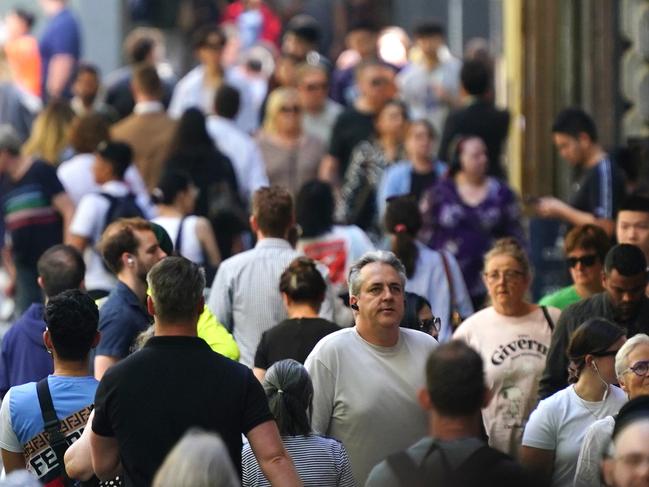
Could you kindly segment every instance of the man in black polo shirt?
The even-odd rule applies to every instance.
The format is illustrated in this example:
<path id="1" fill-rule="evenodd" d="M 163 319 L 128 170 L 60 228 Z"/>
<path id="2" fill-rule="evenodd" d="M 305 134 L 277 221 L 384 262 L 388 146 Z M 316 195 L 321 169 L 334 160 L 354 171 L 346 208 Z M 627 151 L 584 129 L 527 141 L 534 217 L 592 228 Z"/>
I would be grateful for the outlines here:
<path id="1" fill-rule="evenodd" d="M 283 446 L 275 423 L 268 407 L 263 390 L 250 369 L 213 352 L 203 340 L 197 337 L 196 323 L 204 305 L 203 293 L 205 278 L 200 268 L 183 257 L 168 257 L 154 266 L 146 277 L 152 294 L 147 299 L 148 312 L 154 316 L 155 336 L 139 351 L 110 368 L 104 375 L 97 390 L 90 442 L 93 468 L 100 479 L 109 479 L 118 474 L 121 464 L 126 485 L 150 485 L 157 470 L 170 450 L 189 428 L 196 427 L 219 433 L 227 446 L 234 465 L 241 470 L 241 433 L 246 435 L 266 477 L 273 485 L 296 486 L 302 485 L 291 460 Z"/>
<path id="2" fill-rule="evenodd" d="M 579 108 L 568 108 L 559 113 L 552 128 L 554 143 L 561 157 L 582 171 L 580 177 L 573 186 L 572 195 L 568 204 L 556 198 L 547 196 L 539 199 L 535 209 L 538 215 L 545 218 L 557 218 L 572 225 L 595 224 L 601 227 L 611 236 L 615 228 L 615 216 L 624 197 L 625 191 L 625 181 L 623 172 L 609 157 L 599 143 L 595 123 L 589 115 Z"/>
<path id="3" fill-rule="evenodd" d="M 566 353 L 570 337 L 577 327 L 590 318 L 599 317 L 610 320 L 626 329 L 628 338 L 638 333 L 649 333 L 649 300 L 645 294 L 648 276 L 646 260 L 641 248 L 628 244 L 620 244 L 613 247 L 605 257 L 603 283 L 605 291 L 571 305 L 562 312 L 552 336 L 550 348 L 547 356 L 546 367 L 540 382 L 539 395 L 542 400 L 568 385 L 568 361 Z"/>

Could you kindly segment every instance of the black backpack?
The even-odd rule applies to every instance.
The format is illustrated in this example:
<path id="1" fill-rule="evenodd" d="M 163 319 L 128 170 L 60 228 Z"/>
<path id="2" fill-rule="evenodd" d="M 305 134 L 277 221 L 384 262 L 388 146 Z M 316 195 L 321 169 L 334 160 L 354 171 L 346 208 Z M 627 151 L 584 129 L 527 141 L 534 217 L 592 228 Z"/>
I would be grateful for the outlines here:
<path id="1" fill-rule="evenodd" d="M 443 448 L 434 442 L 426 456 L 434 450 L 438 450 L 441 455 L 441 466 L 435 471 L 418 467 L 410 456 L 404 451 L 393 454 L 386 459 L 388 465 L 400 482 L 399 486 L 406 487 L 425 487 L 432 486 L 457 487 L 489 487 L 494 486 L 503 487 L 516 486 L 521 479 L 521 472 L 517 472 L 513 475 L 502 475 L 503 471 L 513 473 L 510 469 L 513 462 L 510 456 L 484 445 L 478 448 L 470 455 L 455 469 L 451 468 Z M 533 482 L 526 485 L 538 485 Z M 493 482 L 498 479 L 497 484 Z"/>
<path id="2" fill-rule="evenodd" d="M 100 195 L 109 201 L 109 207 L 106 216 L 104 226 L 102 233 L 108 225 L 117 220 L 123 218 L 139 217 L 144 218 L 144 212 L 137 203 L 134 195 L 131 192 L 124 196 L 116 196 L 101 192 Z"/>

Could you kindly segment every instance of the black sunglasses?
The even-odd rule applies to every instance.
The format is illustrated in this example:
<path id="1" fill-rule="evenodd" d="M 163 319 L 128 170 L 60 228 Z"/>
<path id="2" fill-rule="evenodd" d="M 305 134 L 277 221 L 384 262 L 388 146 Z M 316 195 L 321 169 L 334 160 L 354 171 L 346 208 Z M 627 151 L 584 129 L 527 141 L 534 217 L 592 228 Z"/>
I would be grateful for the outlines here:
<path id="1" fill-rule="evenodd" d="M 434 328 L 438 334 L 441 328 L 441 318 L 437 317 L 432 317 L 434 318 L 424 319 L 420 320 L 420 330 L 425 332 L 429 335 Z"/>
<path id="2" fill-rule="evenodd" d="M 583 267 L 589 267 L 593 265 L 597 262 L 598 258 L 597 254 L 591 254 L 589 255 L 585 255 L 581 257 L 568 257 L 566 260 L 569 266 L 569 267 L 573 268 L 577 266 L 580 262 Z"/>
<path id="3" fill-rule="evenodd" d="M 614 356 L 617 354 L 618 350 L 610 350 L 612 351 L 607 351 L 593 352 L 589 354 L 598 357 L 605 357 Z"/>

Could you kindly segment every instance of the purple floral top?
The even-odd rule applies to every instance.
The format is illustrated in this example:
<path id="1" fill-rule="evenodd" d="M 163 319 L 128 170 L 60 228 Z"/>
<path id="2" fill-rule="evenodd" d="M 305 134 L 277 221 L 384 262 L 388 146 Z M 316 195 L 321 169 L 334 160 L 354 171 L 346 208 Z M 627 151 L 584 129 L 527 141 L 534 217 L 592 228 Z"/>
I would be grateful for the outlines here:
<path id="1" fill-rule="evenodd" d="M 456 258 L 463 273 L 468 290 L 472 298 L 477 298 L 485 294 L 486 290 L 481 278 L 481 272 L 483 268 L 483 257 L 496 239 L 509 236 L 514 237 L 524 245 L 526 241 L 521 223 L 521 210 L 514 192 L 502 181 L 492 178 L 488 180 L 489 189 L 485 200 L 475 207 L 467 205 L 460 196 L 453 178 L 448 178 L 439 182 L 423 196 L 421 204 L 423 224 L 420 236 L 421 240 L 433 249 L 450 251 Z"/>

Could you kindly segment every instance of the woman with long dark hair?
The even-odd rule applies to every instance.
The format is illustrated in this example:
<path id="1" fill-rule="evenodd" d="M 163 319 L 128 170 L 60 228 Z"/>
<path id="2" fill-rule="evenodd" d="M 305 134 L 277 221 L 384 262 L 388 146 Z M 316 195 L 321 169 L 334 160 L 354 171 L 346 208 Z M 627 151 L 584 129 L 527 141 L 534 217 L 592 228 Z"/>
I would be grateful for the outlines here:
<path id="1" fill-rule="evenodd" d="M 449 340 L 453 332 L 452 319 L 454 313 L 467 317 L 473 314 L 473 307 L 460 269 L 453 255 L 445 251 L 435 251 L 420 243 L 416 238 L 422 223 L 417 204 L 413 196 L 399 196 L 389 200 L 384 219 L 384 225 L 392 250 L 405 266 L 408 279 L 406 283 L 406 291 L 425 297 L 430 303 L 433 314 L 441 319 L 440 341 Z"/>
<path id="2" fill-rule="evenodd" d="M 537 408 L 531 415 L 524 432 L 521 454 L 522 463 L 536 471 L 553 487 L 572 487 L 581 445 L 588 427 L 596 421 L 617 413 L 627 399 L 625 393 L 616 386 L 615 356 L 626 340 L 626 331 L 604 318 L 592 318 L 579 326 L 572 335 L 567 352 L 570 362 L 569 372 L 571 385 L 540 402 Z"/>
<path id="3" fill-rule="evenodd" d="M 326 438 L 312 432 L 310 421 L 313 396 L 313 384 L 306 369 L 298 362 L 290 358 L 276 363 L 268 369 L 263 384 L 271 412 L 274 416 L 285 447 L 292 459 L 298 473 L 304 484 L 322 487 L 354 487 L 355 485 L 348 457 L 343 444 L 332 438 Z M 264 476 L 249 444 L 245 444 L 242 454 L 243 487 L 266 487 L 271 485 Z"/>
<path id="4" fill-rule="evenodd" d="M 222 257 L 226 258 L 241 249 L 239 239 L 240 233 L 248 228 L 246 215 L 238 195 L 238 187 L 235 174 L 231 162 L 215 145 L 207 131 L 205 117 L 199 109 L 189 108 L 180 118 L 175 136 L 171 146 L 167 167 L 186 171 L 195 182 L 199 190 L 195 210 L 196 215 L 207 217 L 211 222 L 215 232 Z"/>

